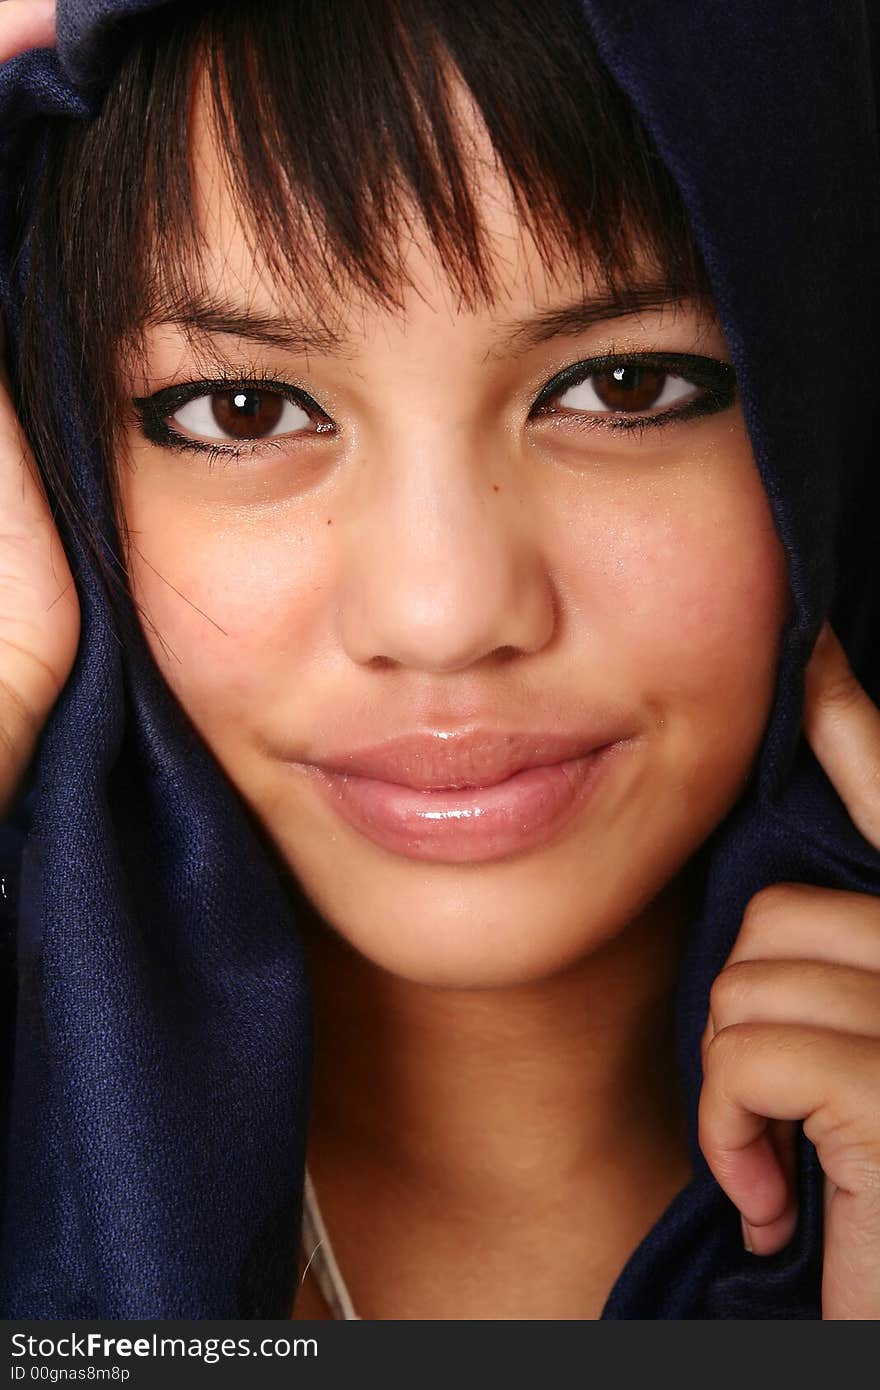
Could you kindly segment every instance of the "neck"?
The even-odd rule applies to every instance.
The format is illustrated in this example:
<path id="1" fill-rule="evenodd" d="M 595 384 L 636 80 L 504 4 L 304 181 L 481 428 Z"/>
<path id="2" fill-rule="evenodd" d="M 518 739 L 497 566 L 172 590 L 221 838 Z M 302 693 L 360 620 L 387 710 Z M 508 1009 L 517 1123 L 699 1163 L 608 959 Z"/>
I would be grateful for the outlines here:
<path id="1" fill-rule="evenodd" d="M 309 1152 L 328 1171 L 395 1174 L 395 1183 L 410 1193 L 429 1192 L 449 1206 L 502 1214 L 540 1184 L 602 1181 L 597 1175 L 655 1169 L 659 1161 L 681 1166 L 686 1150 L 686 1121 L 675 1051 L 673 999 L 694 875 L 678 877 L 613 940 L 550 979 L 501 990 L 440 989 L 391 976 L 354 951 L 304 905 L 299 915 L 308 958 L 316 1023 L 316 1050 Z"/>

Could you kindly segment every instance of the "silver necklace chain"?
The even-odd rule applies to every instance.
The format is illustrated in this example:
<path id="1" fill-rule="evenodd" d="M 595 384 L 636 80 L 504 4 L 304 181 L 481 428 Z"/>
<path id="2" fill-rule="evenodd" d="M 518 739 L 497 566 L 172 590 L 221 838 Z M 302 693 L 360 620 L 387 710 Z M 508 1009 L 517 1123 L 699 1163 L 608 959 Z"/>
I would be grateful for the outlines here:
<path id="1" fill-rule="evenodd" d="M 310 1254 L 300 1282 L 304 1280 L 310 1268 L 334 1318 L 342 1320 L 362 1320 L 354 1308 L 353 1303 L 335 1257 L 320 1210 L 311 1177 L 306 1166 L 304 1189 L 302 1245 Z"/>

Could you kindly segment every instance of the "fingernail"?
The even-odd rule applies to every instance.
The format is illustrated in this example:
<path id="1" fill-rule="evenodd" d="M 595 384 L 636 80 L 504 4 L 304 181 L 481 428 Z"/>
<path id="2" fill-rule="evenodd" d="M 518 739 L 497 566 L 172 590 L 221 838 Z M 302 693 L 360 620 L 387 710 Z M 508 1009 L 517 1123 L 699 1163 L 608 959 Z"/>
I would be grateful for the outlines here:
<path id="1" fill-rule="evenodd" d="M 746 1251 L 753 1254 L 753 1249 L 751 1229 L 745 1219 L 741 1214 L 741 1222 L 743 1243 Z"/>

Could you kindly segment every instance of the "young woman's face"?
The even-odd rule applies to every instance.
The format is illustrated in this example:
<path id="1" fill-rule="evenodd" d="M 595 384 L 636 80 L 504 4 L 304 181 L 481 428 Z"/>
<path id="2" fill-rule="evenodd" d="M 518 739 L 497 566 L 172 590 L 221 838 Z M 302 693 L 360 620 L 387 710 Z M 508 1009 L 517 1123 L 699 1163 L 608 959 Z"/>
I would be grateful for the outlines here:
<path id="1" fill-rule="evenodd" d="M 130 383 L 133 397 L 226 375 L 241 388 L 204 385 L 154 401 L 149 440 L 132 415 L 119 459 L 132 584 L 153 652 L 171 687 L 326 922 L 368 959 L 402 977 L 441 984 L 494 985 L 539 980 L 584 956 L 621 930 L 684 866 L 743 790 L 769 714 L 788 592 L 785 561 L 725 367 L 726 343 L 697 304 L 667 304 L 614 319 L 596 305 L 585 315 L 581 271 L 564 261 L 548 276 L 487 156 L 481 204 L 496 254 L 498 293 L 492 308 L 464 309 L 418 229 L 408 249 L 404 312 L 391 312 L 340 294 L 336 344 L 308 329 L 308 305 L 294 301 L 254 261 L 223 180 L 207 122 L 197 125 L 198 213 L 208 236 L 211 293 L 241 316 L 302 321 L 274 326 L 275 343 L 214 329 L 191 341 L 175 322 L 152 327 L 143 377 Z M 489 790 L 411 791 L 316 773 L 316 765 L 407 735 L 435 735 L 441 750 L 477 730 L 478 748 L 462 765 L 416 753 L 384 775 L 445 785 L 500 777 L 492 735 L 520 766 L 524 749 L 549 764 L 610 743 L 608 751 Z M 602 358 L 661 353 L 701 359 L 683 363 L 575 365 Z M 194 448 L 161 442 L 160 419 Z M 269 377 L 285 385 L 258 393 L 245 383 Z M 572 747 L 541 745 L 541 739 L 568 734 Z"/>

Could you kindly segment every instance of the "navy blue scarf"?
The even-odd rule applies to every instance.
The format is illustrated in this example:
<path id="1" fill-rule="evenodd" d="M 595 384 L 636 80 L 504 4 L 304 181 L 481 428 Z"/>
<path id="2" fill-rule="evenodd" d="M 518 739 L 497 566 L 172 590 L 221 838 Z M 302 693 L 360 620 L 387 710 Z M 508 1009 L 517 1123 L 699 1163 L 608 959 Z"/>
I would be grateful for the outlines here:
<path id="1" fill-rule="evenodd" d="M 295 1294 L 313 1033 L 303 953 L 283 883 L 233 789 L 172 698 L 135 626 L 123 645 L 115 638 L 104 584 L 83 542 L 64 534 L 79 590 L 84 627 L 75 668 L 42 738 L 29 794 L 1 835 L 0 887 L 10 1032 L 4 1064 L 3 1214 L 0 1235 L 0 1316 L 7 1318 L 287 1318 Z M 753 780 L 708 843 L 706 886 L 688 935 L 677 995 L 678 1048 L 688 1102 L 694 1176 L 627 1262 L 602 1312 L 605 1319 L 820 1318 L 822 1176 L 813 1146 L 798 1132 L 800 1219 L 795 1238 L 775 1256 L 758 1259 L 743 1252 L 738 1214 L 709 1173 L 696 1141 L 700 1048 L 710 986 L 733 944 L 748 900 L 763 886 L 786 879 L 880 895 L 880 855 L 859 835 L 800 733 L 804 669 L 823 616 L 829 614 L 862 684 L 880 702 L 880 562 L 874 326 L 879 320 L 877 260 L 880 184 L 867 12 L 864 0 L 736 0 L 584 0 L 602 58 L 641 114 L 682 191 L 707 268 L 737 375 L 754 454 L 788 559 L 794 612 L 784 631 L 777 691 Z M 155 0 L 59 0 L 58 49 L 29 52 L 0 66 L 0 280 L 14 381 L 24 263 L 9 260 L 16 196 L 41 154 L 40 134 L 51 115 L 94 117 L 126 35 L 122 17 L 155 7 Z M 49 315 L 46 342 L 59 385 L 55 406 L 70 423 L 71 464 L 83 496 L 98 510 L 102 461 L 77 433 L 63 343 Z M 103 531 L 110 550 L 117 546 L 108 517 Z"/>

